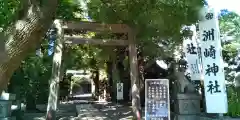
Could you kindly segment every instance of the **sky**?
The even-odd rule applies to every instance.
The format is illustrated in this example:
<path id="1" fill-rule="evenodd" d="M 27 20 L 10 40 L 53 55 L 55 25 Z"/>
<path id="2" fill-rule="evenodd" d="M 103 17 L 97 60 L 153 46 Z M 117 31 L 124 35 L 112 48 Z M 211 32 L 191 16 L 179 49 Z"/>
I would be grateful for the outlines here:
<path id="1" fill-rule="evenodd" d="M 208 4 L 217 10 L 225 9 L 229 9 L 227 10 L 235 12 L 240 15 L 240 5 L 239 7 L 240 0 L 207 0 Z"/>

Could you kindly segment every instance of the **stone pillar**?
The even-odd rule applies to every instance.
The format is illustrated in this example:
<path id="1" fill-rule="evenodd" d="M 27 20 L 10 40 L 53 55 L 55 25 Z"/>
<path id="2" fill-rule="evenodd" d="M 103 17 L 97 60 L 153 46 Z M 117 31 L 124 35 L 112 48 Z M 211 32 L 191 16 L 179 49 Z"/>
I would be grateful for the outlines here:
<path id="1" fill-rule="evenodd" d="M 95 97 L 96 90 L 95 89 L 95 84 L 92 78 L 91 81 L 91 89 L 92 97 Z"/>
<path id="2" fill-rule="evenodd" d="M 200 101 L 201 97 L 199 95 L 187 93 L 178 93 L 176 98 L 175 111 L 176 115 L 175 116 L 175 120 L 200 120 L 199 116 L 200 112 Z"/>
<path id="3" fill-rule="evenodd" d="M 3 92 L 1 96 L 0 97 L 0 120 L 15 120 L 15 117 L 11 117 L 11 112 L 12 112 L 11 108 L 12 104 L 12 101 L 16 99 L 16 98 L 15 94 L 11 94 Z"/>

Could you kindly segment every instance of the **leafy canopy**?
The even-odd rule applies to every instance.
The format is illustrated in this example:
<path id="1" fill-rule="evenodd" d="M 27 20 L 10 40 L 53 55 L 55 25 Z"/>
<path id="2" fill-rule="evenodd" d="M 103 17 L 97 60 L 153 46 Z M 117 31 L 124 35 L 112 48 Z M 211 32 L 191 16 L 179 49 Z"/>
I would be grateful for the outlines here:
<path id="1" fill-rule="evenodd" d="M 137 32 L 137 42 L 141 49 L 142 53 L 150 58 L 155 58 L 159 56 L 170 55 L 173 53 L 172 50 L 175 46 L 180 44 L 182 40 L 182 34 L 179 32 L 183 25 L 195 24 L 198 19 L 198 11 L 204 4 L 203 0 L 90 0 L 87 5 L 88 5 L 88 14 L 94 21 L 106 23 L 123 23 L 128 25 L 132 28 Z M 161 42 L 162 46 L 158 46 Z"/>
<path id="2" fill-rule="evenodd" d="M 172 37 L 176 36 L 178 39 L 180 35 L 179 31 L 182 25 L 187 24 L 191 24 L 197 21 L 197 15 L 198 11 L 203 5 L 203 0 L 91 0 L 88 4 L 89 14 L 91 18 L 95 20 L 100 22 L 111 23 L 124 23 L 129 25 L 136 30 L 139 34 L 138 33 L 139 38 L 145 39 L 153 37 L 159 37 L 163 38 L 168 37 Z"/>

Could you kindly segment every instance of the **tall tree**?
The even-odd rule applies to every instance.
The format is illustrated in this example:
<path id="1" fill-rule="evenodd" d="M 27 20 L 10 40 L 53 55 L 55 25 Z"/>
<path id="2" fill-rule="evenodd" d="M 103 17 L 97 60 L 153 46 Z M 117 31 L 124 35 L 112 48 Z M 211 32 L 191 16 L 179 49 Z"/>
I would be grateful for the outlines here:
<path id="1" fill-rule="evenodd" d="M 47 31 L 51 25 L 54 19 L 57 18 L 65 20 L 79 20 L 79 17 L 75 15 L 82 11 L 79 5 L 73 2 L 73 0 L 50 0 L 52 1 L 44 0 L 4 0 L 0 2 L 0 25 L 1 29 L 0 40 L 5 42 L 6 51 L 5 52 L 8 56 L 6 60 L 0 62 L 0 92 L 5 88 L 11 76 L 14 71 L 20 64 L 23 59 L 30 53 L 35 51 L 36 47 L 41 44 L 42 38 Z"/>
<path id="2" fill-rule="evenodd" d="M 14 70 L 18 68 L 22 60 L 26 57 L 28 53 L 36 49 L 36 46 L 40 44 L 42 37 L 46 32 L 52 23 L 52 22 L 55 17 L 56 9 L 57 11 L 58 0 L 52 0 L 48 1 L 44 0 L 17 0 L 15 1 L 16 3 L 12 0 L 11 3 L 14 3 L 15 7 L 14 7 L 6 1 L 0 1 L 5 3 L 1 4 L 4 9 L 5 12 L 9 8 L 13 14 L 9 16 L 13 16 L 9 23 L 5 23 L 7 24 L 5 28 L 4 29 L 4 36 L 0 36 L 0 38 L 4 38 L 6 48 L 6 53 L 8 56 L 6 60 L 2 63 L 0 65 L 0 92 L 5 88 L 6 88 L 8 82 L 14 71 Z"/>

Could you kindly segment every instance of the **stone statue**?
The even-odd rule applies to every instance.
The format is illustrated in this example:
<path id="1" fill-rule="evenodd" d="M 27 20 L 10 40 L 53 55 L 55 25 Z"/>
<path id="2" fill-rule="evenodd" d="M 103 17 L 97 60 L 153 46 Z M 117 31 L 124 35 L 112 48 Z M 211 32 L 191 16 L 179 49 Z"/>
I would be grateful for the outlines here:
<path id="1" fill-rule="evenodd" d="M 186 75 L 187 63 L 185 59 L 181 56 L 181 58 L 178 62 L 178 66 L 177 63 L 172 63 L 173 66 L 172 66 L 174 70 L 174 74 L 176 81 L 175 79 L 176 85 L 176 86 L 178 90 L 179 93 L 195 93 L 196 91 L 196 90 L 193 84 L 187 79 Z"/>

